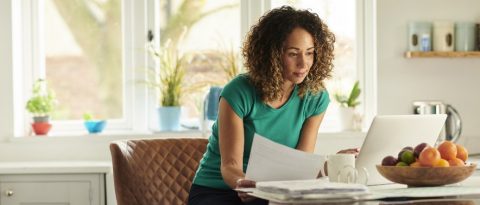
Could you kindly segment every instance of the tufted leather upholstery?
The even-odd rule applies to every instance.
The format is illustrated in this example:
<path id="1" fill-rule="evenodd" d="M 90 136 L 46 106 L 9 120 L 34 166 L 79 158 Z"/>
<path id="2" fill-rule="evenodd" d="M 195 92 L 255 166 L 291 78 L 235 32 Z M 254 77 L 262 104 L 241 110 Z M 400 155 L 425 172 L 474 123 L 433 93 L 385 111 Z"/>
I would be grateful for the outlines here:
<path id="1" fill-rule="evenodd" d="M 118 205 L 151 205 L 186 204 L 188 199 L 188 195 L 192 181 L 200 160 L 205 152 L 208 140 L 200 138 L 170 138 L 162 139 L 127 140 L 112 142 L 110 146 L 113 167 L 115 191 Z"/>

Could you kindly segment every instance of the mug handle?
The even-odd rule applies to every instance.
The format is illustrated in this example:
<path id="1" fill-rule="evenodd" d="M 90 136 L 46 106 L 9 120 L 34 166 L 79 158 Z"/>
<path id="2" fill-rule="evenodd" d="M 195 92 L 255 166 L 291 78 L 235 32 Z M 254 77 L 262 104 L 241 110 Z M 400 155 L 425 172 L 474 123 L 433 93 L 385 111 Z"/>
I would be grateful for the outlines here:
<path id="1" fill-rule="evenodd" d="M 368 171 L 365 167 L 361 167 L 360 169 L 357 168 L 356 170 L 358 174 L 359 170 L 363 173 L 364 176 L 362 181 L 358 181 L 362 178 L 357 177 L 356 183 L 363 184 L 363 185 L 367 185 L 369 177 L 369 175 Z"/>

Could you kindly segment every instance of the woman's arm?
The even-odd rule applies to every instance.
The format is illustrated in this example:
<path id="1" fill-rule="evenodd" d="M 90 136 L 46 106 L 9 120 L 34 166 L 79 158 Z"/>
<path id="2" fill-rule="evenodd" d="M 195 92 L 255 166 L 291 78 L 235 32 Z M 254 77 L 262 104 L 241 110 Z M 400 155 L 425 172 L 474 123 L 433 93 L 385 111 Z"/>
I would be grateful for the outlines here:
<path id="1" fill-rule="evenodd" d="M 225 99 L 221 98 L 219 104 L 218 124 L 219 134 L 219 143 L 221 158 L 221 173 L 223 178 L 227 185 L 231 187 L 232 189 L 236 187 L 238 179 L 244 179 L 243 166 L 244 138 L 244 133 L 243 120 L 234 112 L 232 108 Z"/>
<path id="2" fill-rule="evenodd" d="M 318 133 L 319 128 L 324 116 L 324 113 L 321 114 L 309 117 L 304 123 L 302 127 L 300 139 L 296 149 L 311 153 L 315 152 L 314 151 Z"/>

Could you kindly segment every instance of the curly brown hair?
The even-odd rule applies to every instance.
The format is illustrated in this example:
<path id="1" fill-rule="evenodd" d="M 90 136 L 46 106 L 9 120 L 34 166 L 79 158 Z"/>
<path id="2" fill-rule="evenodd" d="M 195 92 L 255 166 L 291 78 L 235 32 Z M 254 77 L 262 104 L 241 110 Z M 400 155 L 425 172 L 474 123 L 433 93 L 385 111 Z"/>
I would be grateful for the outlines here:
<path id="1" fill-rule="evenodd" d="M 334 34 L 330 32 L 326 24 L 322 22 L 318 15 L 307 10 L 297 10 L 288 6 L 284 6 L 272 10 L 260 18 L 258 23 L 251 28 L 245 41 L 243 47 L 243 51 L 244 63 L 250 80 L 264 101 L 269 102 L 279 99 L 282 95 L 282 86 L 284 82 L 282 75 L 283 66 L 282 57 L 284 50 L 284 43 L 289 35 L 294 29 L 299 27 L 304 29 L 311 34 L 314 40 L 314 48 L 315 48 L 313 65 L 305 79 L 299 86 L 299 96 L 302 97 L 308 92 L 317 93 L 324 89 L 323 80 L 330 77 L 333 66 L 332 62 L 334 57 L 334 45 L 335 39 Z"/>

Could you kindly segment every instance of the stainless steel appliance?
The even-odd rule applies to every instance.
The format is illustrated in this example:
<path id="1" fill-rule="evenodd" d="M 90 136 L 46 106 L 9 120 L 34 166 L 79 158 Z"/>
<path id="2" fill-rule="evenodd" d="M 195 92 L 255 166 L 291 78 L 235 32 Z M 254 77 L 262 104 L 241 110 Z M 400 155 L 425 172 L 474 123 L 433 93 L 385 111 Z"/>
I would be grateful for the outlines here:
<path id="1" fill-rule="evenodd" d="M 458 140 L 461 135 L 462 129 L 462 121 L 460 116 L 457 110 L 453 106 L 444 103 L 440 101 L 417 101 L 413 102 L 414 114 L 447 114 L 447 117 L 444 128 L 443 128 L 437 141 L 437 143 L 442 141 L 447 140 L 455 142 Z"/>

